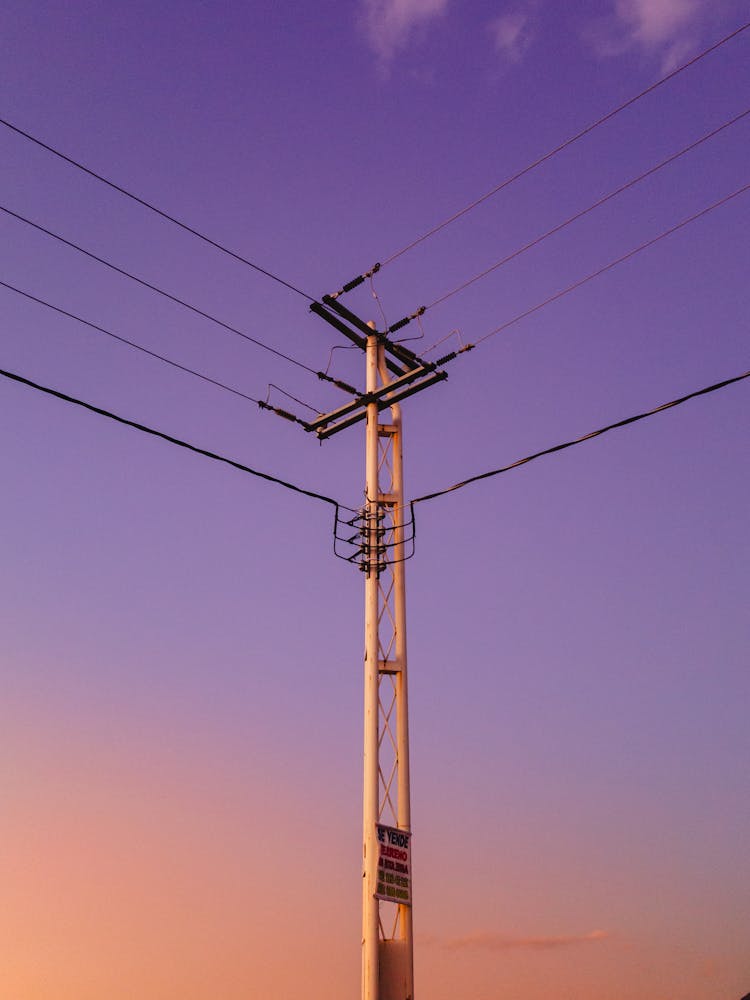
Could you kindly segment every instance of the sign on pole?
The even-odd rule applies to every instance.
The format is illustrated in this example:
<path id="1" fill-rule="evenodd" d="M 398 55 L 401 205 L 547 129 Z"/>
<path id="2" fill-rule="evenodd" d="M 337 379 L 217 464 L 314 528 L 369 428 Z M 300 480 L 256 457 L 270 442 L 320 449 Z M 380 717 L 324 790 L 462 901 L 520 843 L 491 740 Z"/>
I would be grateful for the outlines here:
<path id="1" fill-rule="evenodd" d="M 411 832 L 379 824 L 377 824 L 377 840 L 379 849 L 377 879 L 377 890 L 375 894 L 378 899 L 411 906 L 411 877 L 410 852 Z"/>

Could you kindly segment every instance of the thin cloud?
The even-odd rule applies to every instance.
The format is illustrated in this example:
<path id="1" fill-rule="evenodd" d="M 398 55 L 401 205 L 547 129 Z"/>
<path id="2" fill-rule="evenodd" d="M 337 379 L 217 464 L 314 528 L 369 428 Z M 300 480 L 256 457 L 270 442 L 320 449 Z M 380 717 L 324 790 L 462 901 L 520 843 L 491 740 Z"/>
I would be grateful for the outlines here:
<path id="1" fill-rule="evenodd" d="M 578 935 L 534 936 L 516 938 L 491 932 L 478 932 L 468 936 L 445 941 L 442 946 L 448 950 L 478 950 L 494 952 L 521 950 L 541 951 L 559 949 L 602 941 L 612 937 L 608 931 L 594 930 L 587 933 Z"/>
<path id="2" fill-rule="evenodd" d="M 681 64 L 686 61 L 689 56 L 694 53 L 697 47 L 697 41 L 694 36 L 680 38 L 676 41 L 667 47 L 663 54 L 661 62 L 661 67 L 664 74 L 671 72 Z"/>
<path id="3" fill-rule="evenodd" d="M 634 41 L 644 45 L 658 45 L 670 42 L 691 23 L 700 10 L 702 0 L 616 0 L 616 15 L 626 27 Z"/>
<path id="4" fill-rule="evenodd" d="M 529 14 L 520 10 L 499 16 L 490 22 L 489 29 L 493 39 L 496 51 L 511 62 L 519 63 L 532 40 L 532 34 Z"/>
<path id="5" fill-rule="evenodd" d="M 383 67 L 387 67 L 399 51 L 406 47 L 416 30 L 445 13 L 449 0 L 362 0 L 362 25 L 367 41 Z"/>
<path id="6" fill-rule="evenodd" d="M 708 0 L 614 0 L 613 13 L 588 25 L 584 32 L 585 37 L 593 47 L 597 55 L 603 58 L 620 55 L 637 48 L 660 58 L 662 72 L 669 72 L 688 56 L 697 44 L 700 15 L 708 9 Z"/>

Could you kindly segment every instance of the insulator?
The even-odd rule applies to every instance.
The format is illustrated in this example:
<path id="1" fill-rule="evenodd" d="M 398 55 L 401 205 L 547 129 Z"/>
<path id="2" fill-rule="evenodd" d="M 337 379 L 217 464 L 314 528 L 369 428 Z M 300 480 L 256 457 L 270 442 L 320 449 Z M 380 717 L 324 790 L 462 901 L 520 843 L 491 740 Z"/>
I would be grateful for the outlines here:
<path id="1" fill-rule="evenodd" d="M 401 329 L 410 323 L 412 318 L 411 316 L 407 316 L 387 328 L 389 333 L 394 333 L 400 329 Z"/>
<path id="2" fill-rule="evenodd" d="M 357 389 L 342 381 L 337 379 L 333 379 L 332 381 L 334 385 L 346 392 L 350 394 L 356 396 L 360 394 Z"/>
<path id="3" fill-rule="evenodd" d="M 343 285 L 341 292 L 343 293 L 347 293 L 357 287 L 365 281 L 365 275 L 360 275 Z"/>
<path id="4" fill-rule="evenodd" d="M 456 358 L 459 352 L 454 351 L 438 359 L 434 363 L 436 367 L 438 367 Z"/>
<path id="5" fill-rule="evenodd" d="M 281 409 L 282 408 L 273 407 L 273 412 L 285 419 L 296 423 L 301 422 L 298 417 L 288 411 Z"/>

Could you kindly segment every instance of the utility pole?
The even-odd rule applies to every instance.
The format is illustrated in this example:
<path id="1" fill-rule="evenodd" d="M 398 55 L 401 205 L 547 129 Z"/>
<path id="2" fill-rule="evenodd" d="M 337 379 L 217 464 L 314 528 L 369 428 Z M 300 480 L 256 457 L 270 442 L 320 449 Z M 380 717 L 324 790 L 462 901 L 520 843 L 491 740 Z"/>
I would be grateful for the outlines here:
<path id="1" fill-rule="evenodd" d="M 387 337 L 394 327 L 381 334 L 337 301 L 339 293 L 314 303 L 310 308 L 364 351 L 366 363 L 366 389 L 343 406 L 312 421 L 307 427 L 323 439 L 361 420 L 366 421 L 365 504 L 358 514 L 344 524 L 356 530 L 350 538 L 341 538 L 337 521 L 336 541 L 355 550 L 344 557 L 361 568 L 365 578 L 365 612 L 362 927 L 362 1000 L 414 1000 L 410 792 L 405 580 L 405 562 L 414 551 L 413 517 L 404 502 L 401 399 L 446 378 L 445 373 Z"/>
<path id="2" fill-rule="evenodd" d="M 391 404 L 389 422 L 381 422 L 377 401 L 367 405 L 366 428 L 365 613 L 364 763 L 363 806 L 363 909 L 362 1000 L 413 1000 L 413 952 L 411 898 L 411 846 L 404 541 L 406 514 L 403 494 L 401 409 L 398 403 Z M 388 381 L 384 347 L 376 333 L 367 336 L 367 392 L 371 394 Z M 394 901 L 400 891 L 406 895 L 406 902 Z M 403 836 L 392 836 L 397 829 Z"/>

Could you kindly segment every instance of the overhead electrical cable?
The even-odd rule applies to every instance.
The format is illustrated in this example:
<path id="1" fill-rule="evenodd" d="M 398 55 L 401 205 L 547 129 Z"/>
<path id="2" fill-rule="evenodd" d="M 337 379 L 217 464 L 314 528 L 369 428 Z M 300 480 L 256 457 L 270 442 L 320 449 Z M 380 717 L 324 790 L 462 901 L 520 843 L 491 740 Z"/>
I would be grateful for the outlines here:
<path id="1" fill-rule="evenodd" d="M 550 296 L 542 302 L 494 328 L 474 342 L 475 347 L 523 319 L 576 290 L 591 281 L 597 278 L 652 246 L 750 190 L 749 183 L 678 223 L 605 265 L 592 273 Z"/>
<path id="2" fill-rule="evenodd" d="M 259 400 L 249 395 L 156 352 L 140 344 L 81 317 L 4 281 L 0 280 L 0 286 L 90 328 L 170 366 L 199 378 L 235 395 L 239 396 L 251 402 L 258 404 Z"/>
<path id="3" fill-rule="evenodd" d="M 317 415 L 321 414 L 319 408 L 314 407 L 288 392 L 284 389 L 274 383 L 268 383 L 268 391 L 265 403 L 269 402 L 271 389 L 275 390 L 279 393 L 290 399 L 299 405 Z"/>
<path id="4" fill-rule="evenodd" d="M 286 280 L 209 237 L 203 233 L 159 208 L 153 204 L 93 170 L 16 125 L 0 117 L 0 124 L 97 180 L 216 249 L 310 301 L 314 301 L 313 297 Z"/>
<path id="5" fill-rule="evenodd" d="M 15 373 L 0 369 L 0 376 L 14 381 L 117 422 L 168 442 L 176 446 L 228 465 L 240 471 L 276 484 L 297 493 L 326 503 L 335 507 L 358 513 L 354 509 L 346 506 L 327 496 L 308 490 L 267 473 L 261 472 L 236 461 L 184 441 L 173 436 L 111 412 L 57 390 L 42 385 Z"/>
<path id="6" fill-rule="evenodd" d="M 434 308 L 520 256 L 618 196 L 700 146 L 726 129 L 750 115 L 749 108 L 719 126 L 603 196 L 591 204 L 522 246 L 442 295 L 424 307 L 425 312 Z"/>
<path id="7" fill-rule="evenodd" d="M 591 273 L 549 296 L 545 299 L 502 323 L 473 342 L 464 345 L 460 349 L 436 360 L 434 364 L 438 366 L 445 364 L 459 355 L 471 350 L 495 335 L 508 329 L 521 321 L 580 288 L 589 282 L 601 276 L 650 247 L 750 190 L 750 183 L 745 185 L 669 228 Z M 444 337 L 422 353 L 428 354 L 448 338 Z"/>
<path id="8" fill-rule="evenodd" d="M 255 404 L 264 409 L 273 410 L 287 419 L 291 419 L 307 428 L 306 423 L 293 415 L 270 406 L 265 402 L 183 364 L 167 357 L 155 351 L 68 311 L 4 281 L 0 280 L 0 286 L 38 304 L 94 330 L 176 369 L 189 374 L 216 387 Z"/>
<path id="9" fill-rule="evenodd" d="M 392 253 L 376 266 L 384 267 L 468 213 L 495 195 L 549 160 L 654 91 L 750 28 L 750 21 L 741 25 L 731 32 L 632 97 L 625 101 L 510 176 L 476 199 L 400 249 Z"/>
<path id="10" fill-rule="evenodd" d="M 275 348 L 197 307 L 101 257 L 91 251 L 56 233 L 1 204 L 0 211 L 25 224 L 129 279 L 204 318 L 263 349 L 320 378 L 321 373 L 290 355 Z"/>
<path id="11" fill-rule="evenodd" d="M 411 501 L 412 505 L 434 499 L 459 490 L 473 483 L 499 475 L 520 467 L 537 459 L 575 446 L 619 428 L 624 427 L 680 405 L 694 398 L 714 392 L 750 377 L 750 370 L 741 374 L 695 391 L 649 410 L 616 422 L 588 433 L 578 438 L 539 451 L 502 467 L 472 476 L 447 488 L 421 496 Z"/>

